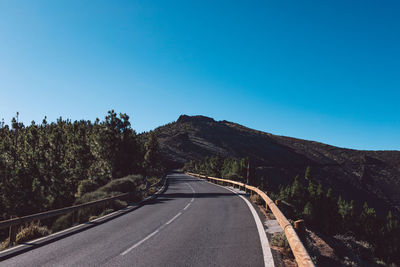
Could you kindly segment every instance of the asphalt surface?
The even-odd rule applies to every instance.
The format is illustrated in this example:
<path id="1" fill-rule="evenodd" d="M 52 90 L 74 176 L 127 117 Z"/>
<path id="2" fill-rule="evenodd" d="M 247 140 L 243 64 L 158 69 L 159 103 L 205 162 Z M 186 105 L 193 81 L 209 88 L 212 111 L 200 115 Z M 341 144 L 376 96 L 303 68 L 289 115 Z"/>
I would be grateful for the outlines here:
<path id="1" fill-rule="evenodd" d="M 174 173 L 168 176 L 169 185 L 167 190 L 154 201 L 128 213 L 107 222 L 15 256 L 0 262 L 0 266 L 175 266 L 264 266 L 263 254 L 260 239 L 254 219 L 248 206 L 243 200 L 231 191 L 180 173 Z"/>

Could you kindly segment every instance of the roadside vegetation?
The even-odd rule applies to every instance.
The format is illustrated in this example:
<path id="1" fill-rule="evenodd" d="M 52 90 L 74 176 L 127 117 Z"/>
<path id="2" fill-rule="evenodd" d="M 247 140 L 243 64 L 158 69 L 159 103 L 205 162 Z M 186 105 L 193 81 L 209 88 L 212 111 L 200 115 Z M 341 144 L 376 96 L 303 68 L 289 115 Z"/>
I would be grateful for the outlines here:
<path id="1" fill-rule="evenodd" d="M 60 118 L 55 122 L 48 123 L 46 117 L 40 125 L 33 121 L 28 127 L 18 121 L 18 115 L 13 119 L 10 126 L 0 122 L 0 220 L 5 220 L 13 216 L 22 216 L 96 200 L 126 192 L 132 192 L 131 198 L 124 201 L 115 201 L 104 209 L 104 207 L 83 209 L 76 214 L 67 214 L 58 218 L 47 219 L 40 224 L 21 226 L 17 235 L 25 236 L 21 240 L 27 240 L 26 236 L 37 237 L 37 233 L 31 230 L 40 228 L 42 234 L 47 233 L 41 227 L 48 229 L 57 230 L 65 228 L 72 224 L 91 219 L 127 205 L 127 202 L 141 200 L 144 195 L 144 177 L 148 178 L 149 183 L 156 181 L 166 174 L 165 169 L 160 163 L 160 157 L 158 141 L 155 135 L 150 132 L 145 139 L 140 139 L 132 128 L 127 114 L 118 114 L 111 110 L 102 122 L 98 118 L 94 122 L 81 120 L 74 122 Z M 8 235 L 8 229 L 0 231 L 0 240 L 5 240 Z"/>
<path id="2" fill-rule="evenodd" d="M 352 200 L 346 200 L 335 194 L 331 188 L 326 189 L 320 184 L 314 181 L 311 168 L 307 167 L 303 176 L 297 175 L 291 184 L 280 187 L 278 191 L 268 191 L 269 196 L 274 200 L 279 200 L 279 207 L 288 218 L 293 220 L 304 219 L 307 228 L 330 242 L 333 247 L 337 248 L 335 257 L 342 265 L 357 266 L 362 266 L 366 264 L 373 264 L 378 265 L 383 263 L 390 264 L 395 263 L 400 265 L 400 225 L 398 219 L 394 217 L 390 211 L 385 218 L 379 217 L 374 209 L 368 206 L 366 201 L 362 207 L 357 207 Z M 184 170 L 205 175 L 241 181 L 245 181 L 247 163 L 246 159 L 237 160 L 233 159 L 224 159 L 217 156 L 207 157 L 202 161 L 191 161 L 184 165 Z M 303 240 L 308 249 L 312 253 L 317 264 L 323 263 L 326 259 L 316 249 L 312 247 L 315 240 L 311 237 L 310 230 L 307 235 L 303 236 Z M 269 189 L 265 180 L 252 176 L 249 183 L 265 191 Z M 349 250 L 353 252 L 351 256 L 347 255 Z M 261 201 L 253 197 L 255 202 Z"/>

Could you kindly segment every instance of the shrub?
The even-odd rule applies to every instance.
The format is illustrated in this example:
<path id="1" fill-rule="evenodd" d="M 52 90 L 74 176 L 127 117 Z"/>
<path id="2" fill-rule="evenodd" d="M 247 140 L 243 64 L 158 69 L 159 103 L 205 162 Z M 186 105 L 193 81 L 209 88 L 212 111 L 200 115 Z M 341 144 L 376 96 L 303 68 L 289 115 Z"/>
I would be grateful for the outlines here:
<path id="1" fill-rule="evenodd" d="M 8 237 L 7 239 L 0 243 L 0 251 L 1 251 L 9 247 L 9 246 L 10 241 Z"/>
<path id="2" fill-rule="evenodd" d="M 85 193 L 76 199 L 74 204 L 77 205 L 86 203 L 98 200 L 128 192 L 132 192 L 131 196 L 126 201 L 137 201 L 142 199 L 142 194 L 138 188 L 139 186 L 143 184 L 142 176 L 138 175 L 131 175 L 122 178 L 113 180 L 94 191 Z M 75 212 L 75 223 L 82 223 L 106 214 L 105 211 L 109 211 L 108 213 L 112 212 L 112 211 L 121 209 L 127 206 L 127 202 L 119 199 L 85 208 L 82 208 Z M 73 225 L 72 213 L 70 213 L 59 217 L 53 224 L 52 229 L 54 231 L 60 231 Z M 87 188 L 91 188 L 92 183 L 87 180 L 87 181 L 80 183 L 80 192 L 84 192 Z"/>
<path id="3" fill-rule="evenodd" d="M 250 196 L 250 200 L 254 203 L 258 205 L 262 205 L 263 204 L 263 200 L 258 194 L 254 194 Z"/>
<path id="4" fill-rule="evenodd" d="M 48 235 L 50 232 L 47 227 L 43 226 L 40 226 L 40 222 L 36 222 L 32 222 L 26 227 L 21 227 L 18 232 L 16 236 L 16 243 L 19 244 L 23 243 L 30 240 Z"/>
<path id="5" fill-rule="evenodd" d="M 125 193 L 128 192 L 136 192 L 138 187 L 143 184 L 143 177 L 140 175 L 130 175 L 128 176 L 110 181 L 109 183 L 99 188 L 97 191 L 108 193 L 115 192 Z"/>
<path id="6" fill-rule="evenodd" d="M 271 243 L 272 247 L 273 246 L 281 247 L 286 249 L 290 249 L 290 247 L 287 239 L 284 233 L 282 232 L 280 233 L 275 233 L 272 238 Z"/>
<path id="7" fill-rule="evenodd" d="M 93 191 L 98 187 L 97 183 L 96 183 L 91 179 L 87 179 L 80 181 L 78 187 L 77 192 L 75 195 L 76 198 L 78 198 L 85 194 L 85 193 Z"/>
<path id="8" fill-rule="evenodd" d="M 53 224 L 52 227 L 52 231 L 55 232 L 60 231 L 67 228 L 72 226 L 72 213 L 68 213 L 68 214 L 63 215 L 58 218 L 57 219 Z"/>
<path id="9" fill-rule="evenodd" d="M 149 184 L 150 185 L 154 184 L 160 181 L 161 179 L 162 178 L 152 176 L 152 177 L 147 178 L 147 180 Z"/>

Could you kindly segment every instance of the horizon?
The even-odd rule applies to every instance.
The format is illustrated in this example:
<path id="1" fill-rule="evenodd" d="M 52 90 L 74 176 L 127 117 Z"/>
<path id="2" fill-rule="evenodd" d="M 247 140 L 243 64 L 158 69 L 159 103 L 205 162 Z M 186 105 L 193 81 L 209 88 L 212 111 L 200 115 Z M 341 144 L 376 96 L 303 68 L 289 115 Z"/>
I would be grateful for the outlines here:
<path id="1" fill-rule="evenodd" d="M 400 2 L 380 3 L 373 1 L 312 1 L 283 3 L 255 1 L 247 4 L 237 1 L 227 3 L 171 1 L 123 1 L 116 3 L 107 2 L 53 1 L 40 1 L 0 2 L 0 119 L 4 119 L 7 125 L 19 111 L 19 120 L 28 126 L 33 119 L 40 124 L 45 115 L 50 122 L 59 118 L 75 120 L 103 120 L 109 110 L 129 114 L 132 128 L 140 133 L 177 120 L 181 114 L 201 114 L 219 121 L 226 120 L 254 129 L 274 134 L 315 141 L 339 147 L 362 150 L 400 150 L 400 104 L 400 49 L 399 19 Z"/>
<path id="2" fill-rule="evenodd" d="M 167 124 L 172 123 L 176 123 L 180 116 L 198 117 L 199 116 L 207 118 L 212 119 L 216 122 L 221 122 L 226 121 L 226 122 L 238 124 L 252 130 L 260 131 L 265 133 L 292 138 L 305 140 L 306 141 L 322 143 L 328 145 L 344 149 L 350 149 L 362 151 L 396 151 L 400 152 L 400 150 L 394 149 L 375 149 L 377 150 L 372 149 L 368 150 L 369 149 L 358 149 L 347 147 L 343 147 L 328 143 L 316 140 L 306 139 L 308 138 L 302 138 L 294 136 L 290 136 L 284 135 L 278 133 L 274 133 L 254 128 L 248 127 L 247 125 L 238 123 L 233 121 L 226 120 L 224 119 L 218 120 L 212 117 L 199 114 L 194 115 L 182 114 L 177 117 L 176 120 L 170 121 L 148 130 L 140 131 L 140 132 L 135 129 L 132 125 L 131 119 L 128 113 L 129 119 L 130 120 L 132 129 L 135 130 L 138 135 L 146 133 L 154 130 Z M 73 122 L 82 120 L 89 121 L 93 123 L 96 119 L 98 119 L 103 122 L 104 118 L 97 118 L 93 120 L 87 119 L 89 120 L 83 119 L 71 120 Z M 20 120 L 18 121 L 24 123 L 25 127 L 30 125 L 32 122 L 28 124 Z M 42 121 L 39 122 L 35 121 L 36 126 L 37 125 L 41 125 Z M 55 121 L 51 121 L 47 120 L 47 123 L 56 123 L 56 119 Z M 114 110 L 117 114 L 123 113 L 125 112 L 119 112 L 115 110 Z M 64 120 L 69 120 L 71 119 L 60 117 Z M 5 122 L 4 121 L 5 125 L 6 125 L 10 126 L 11 125 Z"/>

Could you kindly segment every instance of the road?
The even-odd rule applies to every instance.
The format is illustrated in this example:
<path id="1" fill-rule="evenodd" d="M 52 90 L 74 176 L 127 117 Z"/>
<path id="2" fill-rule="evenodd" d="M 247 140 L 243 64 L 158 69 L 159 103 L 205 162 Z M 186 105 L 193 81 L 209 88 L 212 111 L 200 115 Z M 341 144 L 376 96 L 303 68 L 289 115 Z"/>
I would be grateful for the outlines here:
<path id="1" fill-rule="evenodd" d="M 168 176 L 169 185 L 167 190 L 154 201 L 126 214 L 99 225 L 15 256 L 0 262 L 0 266 L 175 266 L 265 266 L 273 263 L 265 263 L 265 256 L 256 223 L 251 211 L 245 201 L 233 192 L 219 186 L 208 183 L 180 173 L 173 173 Z"/>

